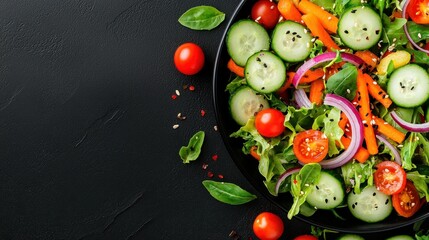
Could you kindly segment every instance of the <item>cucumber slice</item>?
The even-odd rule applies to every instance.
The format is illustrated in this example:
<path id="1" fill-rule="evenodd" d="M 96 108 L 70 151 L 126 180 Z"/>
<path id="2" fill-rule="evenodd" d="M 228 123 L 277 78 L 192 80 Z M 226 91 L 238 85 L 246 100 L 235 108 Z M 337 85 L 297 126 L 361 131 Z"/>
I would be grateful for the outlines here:
<path id="1" fill-rule="evenodd" d="M 387 84 L 387 92 L 394 103 L 399 106 L 406 108 L 411 108 L 415 107 L 420 106 L 429 99 L 429 76 L 426 70 L 418 65 L 414 64 L 409 64 L 395 70 L 392 74 Z"/>
<path id="2" fill-rule="evenodd" d="M 226 38 L 226 42 L 227 50 L 229 54 L 235 63 L 240 66 L 245 66 L 247 59 L 253 54 L 262 50 L 268 50 L 270 47 L 270 38 L 266 30 L 259 24 L 249 19 L 245 19 L 237 22 L 232 25 L 228 31 Z"/>
<path id="3" fill-rule="evenodd" d="M 286 79 L 286 67 L 282 60 L 276 55 L 268 51 L 261 51 L 251 56 L 248 60 L 245 67 L 245 75 L 248 85 L 256 91 L 262 93 L 270 93 L 280 89 L 283 85 Z"/>
<path id="4" fill-rule="evenodd" d="M 398 235 L 396 236 L 390 237 L 385 240 L 414 240 L 414 238 L 408 235 Z"/>
<path id="5" fill-rule="evenodd" d="M 305 60 L 311 52 L 313 45 L 312 40 L 311 42 L 312 37 L 307 29 L 300 24 L 292 21 L 285 21 L 277 24 L 273 31 L 272 37 L 272 41 L 271 46 L 275 53 L 279 56 L 284 60 L 288 62 L 297 62 Z"/>
<path id="6" fill-rule="evenodd" d="M 345 11 L 340 18 L 338 26 L 338 33 L 343 43 L 354 50 L 365 50 L 370 48 L 376 44 L 380 40 L 382 28 L 383 28 L 382 21 L 378 13 L 371 8 L 365 5 L 351 7 Z"/>
<path id="7" fill-rule="evenodd" d="M 345 196 L 345 192 L 342 184 L 337 177 L 334 176 L 327 172 L 322 171 L 318 182 L 313 188 L 307 197 L 307 202 L 311 205 L 318 209 L 332 209 L 340 205 L 343 201 Z"/>
<path id="8" fill-rule="evenodd" d="M 391 197 L 377 190 L 375 186 L 368 186 L 362 190 L 360 194 L 356 194 L 353 190 L 348 196 L 348 202 L 347 200 L 348 207 L 353 216 L 357 217 L 356 218 L 369 223 L 378 222 L 384 219 L 389 216 L 393 209 L 391 201 Z"/>
<path id="9" fill-rule="evenodd" d="M 254 116 L 256 112 L 266 108 L 269 108 L 269 104 L 267 100 L 261 95 L 256 93 L 254 90 L 247 86 L 243 86 L 237 90 L 230 98 L 229 104 L 232 117 L 239 125 L 244 126 L 250 118 Z"/>

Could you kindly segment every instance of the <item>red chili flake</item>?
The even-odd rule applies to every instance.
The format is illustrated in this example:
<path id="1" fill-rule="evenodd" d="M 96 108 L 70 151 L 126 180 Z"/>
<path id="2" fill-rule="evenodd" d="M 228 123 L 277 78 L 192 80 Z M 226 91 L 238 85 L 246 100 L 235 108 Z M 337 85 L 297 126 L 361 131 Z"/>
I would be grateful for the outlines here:
<path id="1" fill-rule="evenodd" d="M 178 95 L 174 94 L 170 96 L 172 97 L 171 98 L 174 100 L 178 97 L 176 96 Z"/>
<path id="2" fill-rule="evenodd" d="M 194 91 L 195 89 L 196 88 L 192 85 L 190 85 L 189 88 L 190 91 Z"/>
<path id="3" fill-rule="evenodd" d="M 298 182 L 295 178 L 293 182 L 295 184 L 297 184 Z"/>
<path id="4" fill-rule="evenodd" d="M 224 177 L 222 174 L 218 174 L 218 178 L 221 179 L 225 178 Z"/>
<path id="5" fill-rule="evenodd" d="M 201 110 L 201 116 L 204 117 L 206 113 L 205 110 Z"/>
<path id="6" fill-rule="evenodd" d="M 208 171 L 207 175 L 210 179 L 211 178 L 215 175 L 210 171 Z"/>
<path id="7" fill-rule="evenodd" d="M 212 156 L 212 160 L 215 161 L 219 160 L 218 159 L 218 155 L 216 154 Z"/>
<path id="8" fill-rule="evenodd" d="M 204 163 L 202 166 L 202 169 L 206 170 L 208 168 L 208 164 Z"/>

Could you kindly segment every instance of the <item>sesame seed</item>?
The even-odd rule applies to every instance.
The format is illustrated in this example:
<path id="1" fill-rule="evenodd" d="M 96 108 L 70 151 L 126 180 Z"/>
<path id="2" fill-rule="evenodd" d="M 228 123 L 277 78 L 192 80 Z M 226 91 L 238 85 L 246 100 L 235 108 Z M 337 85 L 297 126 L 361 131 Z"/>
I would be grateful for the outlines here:
<path id="1" fill-rule="evenodd" d="M 330 16 L 329 15 L 328 20 L 331 20 L 333 18 Z"/>
<path id="2" fill-rule="evenodd" d="M 346 90 L 349 95 L 351 93 L 350 89 L 348 89 Z"/>
<path id="3" fill-rule="evenodd" d="M 175 90 L 176 95 L 179 96 L 180 96 L 180 94 L 179 90 Z"/>
<path id="4" fill-rule="evenodd" d="M 422 37 L 421 33 L 418 33 L 418 34 L 419 39 L 423 38 Z"/>
<path id="5" fill-rule="evenodd" d="M 218 126 L 216 125 L 213 127 L 214 131 L 218 131 Z"/>
<path id="6" fill-rule="evenodd" d="M 175 124 L 174 126 L 173 124 L 173 129 L 177 129 L 179 126 L 179 124 Z"/>

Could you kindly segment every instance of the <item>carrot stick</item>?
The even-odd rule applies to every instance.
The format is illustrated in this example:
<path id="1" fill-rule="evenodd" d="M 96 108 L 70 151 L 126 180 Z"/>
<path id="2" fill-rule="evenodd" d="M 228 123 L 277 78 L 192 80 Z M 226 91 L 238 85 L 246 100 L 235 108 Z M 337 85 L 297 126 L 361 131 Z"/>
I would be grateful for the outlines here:
<path id="1" fill-rule="evenodd" d="M 291 20 L 300 23 L 302 23 L 302 18 L 301 20 L 302 15 L 294 4 L 292 0 L 280 0 L 277 5 L 279 11 L 283 18 L 287 20 Z"/>
<path id="2" fill-rule="evenodd" d="M 292 80 L 295 74 L 295 72 L 287 72 L 287 79 L 281 88 L 276 91 L 276 94 L 281 97 L 285 97 L 286 99 L 287 95 L 286 92 L 288 88 L 290 88 L 292 84 Z"/>
<path id="3" fill-rule="evenodd" d="M 298 10 L 305 14 L 314 14 L 319 20 L 322 26 L 331 33 L 336 33 L 337 31 L 338 22 L 338 18 L 333 15 L 319 6 L 307 0 L 301 0 L 298 5 Z"/>
<path id="4" fill-rule="evenodd" d="M 300 81 L 300 83 L 309 83 L 319 79 L 323 77 L 325 74 L 322 68 L 317 68 L 319 69 L 312 70 L 308 70 L 304 75 Z"/>
<path id="5" fill-rule="evenodd" d="M 323 79 L 319 79 L 314 81 L 313 81 L 310 86 L 309 100 L 317 105 L 321 105 L 323 102 L 323 93 L 325 88 L 325 84 Z"/>
<path id="6" fill-rule="evenodd" d="M 378 146 L 377 141 L 373 127 L 371 123 L 371 118 L 372 114 L 371 114 L 369 94 L 364 77 L 364 75 L 360 70 L 358 73 L 357 83 L 358 109 L 361 117 L 363 121 L 364 129 L 364 137 L 366 144 L 368 150 L 371 155 L 374 155 L 378 153 Z"/>
<path id="7" fill-rule="evenodd" d="M 377 131 L 381 133 L 390 139 L 398 143 L 402 143 L 405 139 L 405 134 L 398 130 L 394 127 L 382 119 L 374 116 L 373 119 L 375 121 L 375 125 L 374 126 L 377 130 Z"/>
<path id="8" fill-rule="evenodd" d="M 238 76 L 240 77 L 244 77 L 244 68 L 240 66 L 238 66 L 231 58 L 228 62 L 227 66 L 230 71 L 234 73 Z"/>
<path id="9" fill-rule="evenodd" d="M 338 124 L 340 128 L 344 131 L 346 127 L 347 122 L 348 124 L 348 119 L 344 112 L 341 112 L 340 119 L 339 123 Z"/>
<path id="10" fill-rule="evenodd" d="M 353 158 L 360 162 L 360 163 L 364 163 L 369 157 L 370 156 L 369 151 L 365 148 L 361 146 L 356 153 Z M 341 142 L 345 148 L 346 149 L 348 148 L 351 142 L 351 139 L 343 136 L 341 139 Z"/>
<path id="11" fill-rule="evenodd" d="M 257 152 L 257 146 L 252 146 L 250 150 L 250 155 L 255 158 L 255 159 L 259 161 L 260 160 L 260 156 Z"/>
<path id="12" fill-rule="evenodd" d="M 363 50 L 365 51 L 356 51 L 355 54 L 358 57 L 362 59 L 365 63 L 366 64 L 370 67 L 370 70 L 373 70 L 377 65 L 379 60 L 378 56 L 373 53 L 372 52 L 368 50 Z"/>
<path id="13" fill-rule="evenodd" d="M 309 29 L 314 37 L 318 37 L 328 49 L 329 50 L 331 51 L 332 49 L 336 50 L 340 50 L 340 48 L 332 39 L 329 34 L 324 28 L 317 17 L 313 14 L 309 13 L 302 16 L 302 19 Z"/>
<path id="14" fill-rule="evenodd" d="M 374 81 L 370 75 L 366 74 L 364 74 L 364 78 L 368 87 L 367 86 L 370 95 L 375 99 L 381 103 L 384 107 L 388 108 L 391 106 L 392 102 L 392 101 L 384 90 L 378 85 L 376 81 Z"/>

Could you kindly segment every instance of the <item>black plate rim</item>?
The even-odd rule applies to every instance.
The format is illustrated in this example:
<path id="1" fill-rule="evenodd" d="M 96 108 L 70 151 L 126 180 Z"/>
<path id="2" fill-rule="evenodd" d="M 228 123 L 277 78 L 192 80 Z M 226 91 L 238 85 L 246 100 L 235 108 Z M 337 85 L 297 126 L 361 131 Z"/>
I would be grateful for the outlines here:
<path id="1" fill-rule="evenodd" d="M 218 96 L 219 92 L 218 83 L 218 72 L 220 68 L 220 60 L 222 53 L 226 48 L 225 43 L 226 36 L 229 28 L 237 19 L 236 19 L 244 5 L 248 0 L 241 0 L 241 1 L 234 11 L 222 35 L 217 51 L 213 71 L 212 88 L 212 97 L 215 114 L 216 123 L 223 142 L 230 156 L 240 171 L 246 179 L 263 197 L 267 199 L 273 204 L 286 212 L 289 210 L 284 207 L 265 189 L 260 187 L 260 185 L 255 183 L 252 175 L 243 167 L 242 163 L 236 159 L 242 156 L 237 155 L 231 144 L 227 139 L 230 138 L 225 129 L 224 124 L 221 120 L 221 110 L 222 106 L 220 106 Z M 305 223 L 326 229 L 347 233 L 354 233 L 359 234 L 384 232 L 396 229 L 410 225 L 420 221 L 423 221 L 429 217 L 429 212 L 428 212 L 405 222 L 384 224 L 378 224 L 382 226 L 375 228 L 370 228 L 366 229 L 350 227 L 347 228 L 334 226 L 327 224 L 322 224 L 320 223 L 300 215 L 293 217 Z"/>

